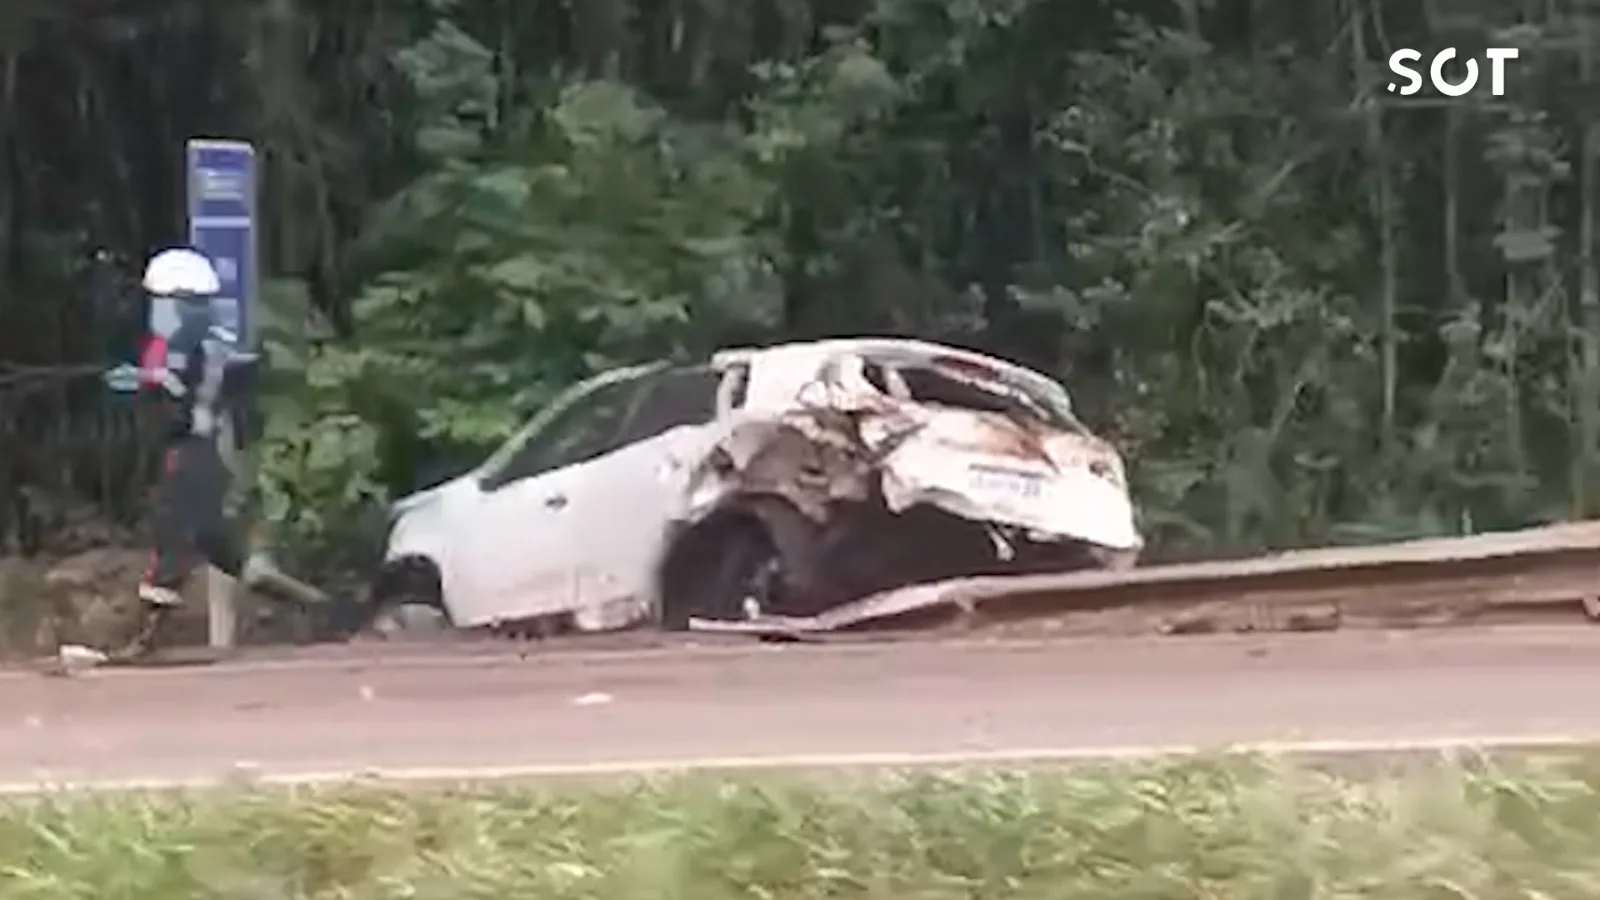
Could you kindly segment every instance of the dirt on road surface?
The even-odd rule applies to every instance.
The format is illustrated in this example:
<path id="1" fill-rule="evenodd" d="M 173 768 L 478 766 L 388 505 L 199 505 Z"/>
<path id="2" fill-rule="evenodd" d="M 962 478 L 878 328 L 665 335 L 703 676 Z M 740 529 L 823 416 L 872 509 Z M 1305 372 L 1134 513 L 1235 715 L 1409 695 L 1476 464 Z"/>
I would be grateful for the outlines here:
<path id="1" fill-rule="evenodd" d="M 0 673 L 0 783 L 222 778 L 240 769 L 269 777 L 418 768 L 540 768 L 680 764 L 733 759 L 815 762 L 827 757 L 1027 754 L 1102 750 L 1144 745 L 1203 745 L 1295 740 L 1371 742 L 1442 739 L 1545 739 L 1555 735 L 1600 736 L 1600 708 L 1591 695 L 1600 678 L 1600 633 L 1579 629 L 1507 629 L 1486 631 L 1217 636 L 1140 640 L 912 643 L 886 646 L 732 646 L 593 653 L 433 652 L 395 648 L 358 657 L 232 663 L 193 669 L 99 671 L 79 678 L 47 678 L 23 672 Z"/>

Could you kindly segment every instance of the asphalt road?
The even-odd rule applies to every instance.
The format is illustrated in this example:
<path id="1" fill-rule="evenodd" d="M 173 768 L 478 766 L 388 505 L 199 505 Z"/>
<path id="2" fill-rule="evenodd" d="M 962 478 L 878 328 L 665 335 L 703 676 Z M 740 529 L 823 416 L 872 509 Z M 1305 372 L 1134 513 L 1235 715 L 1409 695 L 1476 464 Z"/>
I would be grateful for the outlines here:
<path id="1" fill-rule="evenodd" d="M 1210 747 L 1257 742 L 1545 741 L 1554 737 L 1600 737 L 1600 629 L 1570 629 L 1206 637 L 1071 642 L 911 644 L 843 647 L 749 646 L 592 653 L 439 652 L 397 648 L 346 661 L 335 657 L 275 662 L 239 662 L 193 669 L 103 671 L 72 679 L 0 672 L 0 782 L 8 784 L 219 778 L 241 768 L 264 777 L 284 777 L 409 769 L 551 770 L 689 764 L 1019 757 L 1116 752 L 1135 747 Z"/>

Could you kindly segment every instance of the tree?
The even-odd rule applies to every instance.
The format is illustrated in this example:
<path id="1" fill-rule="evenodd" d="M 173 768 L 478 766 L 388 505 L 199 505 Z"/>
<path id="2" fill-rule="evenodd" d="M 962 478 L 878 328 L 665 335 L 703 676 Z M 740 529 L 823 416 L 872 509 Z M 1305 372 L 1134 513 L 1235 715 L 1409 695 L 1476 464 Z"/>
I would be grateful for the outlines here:
<path id="1" fill-rule="evenodd" d="M 936 337 L 999 352 L 1062 375 L 1096 423 L 1126 443 L 1151 531 L 1164 552 L 1187 554 L 1515 526 L 1593 507 L 1600 373 L 1594 246 L 1591 12 L 1581 5 L 1339 3 L 1292 7 L 1251 2 L 1056 5 L 1035 0 L 762 0 L 742 4 L 371 0 L 339 6 L 248 0 L 239 11 L 186 0 L 123 0 L 83 15 L 36 3 L 11 4 L 0 24 L 0 151 L 11 190 L 0 193 L 0 283 L 6 364 L 4 480 L 131 519 L 139 473 L 101 471 L 138 436 L 91 385 L 65 380 L 102 360 L 115 316 L 78 298 L 86 251 L 105 245 L 130 260 L 167 238 L 176 213 L 172 161 L 184 136 L 228 131 L 258 140 L 266 156 L 276 411 L 262 466 L 271 513 L 306 542 L 325 547 L 386 496 L 415 487 L 426 457 L 479 454 L 555 390 L 603 366 L 745 341 L 881 330 Z M 1488 44 L 1523 46 L 1505 98 L 1401 98 L 1380 90 L 1392 49 Z"/>

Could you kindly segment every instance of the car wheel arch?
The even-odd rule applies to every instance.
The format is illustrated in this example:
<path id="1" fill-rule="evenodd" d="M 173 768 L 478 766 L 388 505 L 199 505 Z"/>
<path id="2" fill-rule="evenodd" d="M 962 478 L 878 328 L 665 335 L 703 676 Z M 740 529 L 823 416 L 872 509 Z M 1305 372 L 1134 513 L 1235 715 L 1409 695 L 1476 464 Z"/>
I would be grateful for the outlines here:
<path id="1" fill-rule="evenodd" d="M 658 624 L 670 630 L 682 630 L 692 614 L 685 605 L 693 606 L 693 588 L 695 568 L 704 564 L 706 556 L 740 531 L 759 533 L 794 570 L 785 574 L 797 584 L 809 586 L 816 578 L 812 556 L 822 529 L 820 525 L 804 515 L 793 502 L 779 494 L 762 492 L 735 495 L 695 521 L 678 526 L 668 538 L 654 577 L 654 616 Z"/>
<path id="2" fill-rule="evenodd" d="M 369 604 L 375 609 L 407 602 L 422 603 L 433 606 L 449 614 L 444 599 L 442 566 L 433 555 L 424 553 L 408 553 L 385 561 L 371 580 L 368 598 Z"/>

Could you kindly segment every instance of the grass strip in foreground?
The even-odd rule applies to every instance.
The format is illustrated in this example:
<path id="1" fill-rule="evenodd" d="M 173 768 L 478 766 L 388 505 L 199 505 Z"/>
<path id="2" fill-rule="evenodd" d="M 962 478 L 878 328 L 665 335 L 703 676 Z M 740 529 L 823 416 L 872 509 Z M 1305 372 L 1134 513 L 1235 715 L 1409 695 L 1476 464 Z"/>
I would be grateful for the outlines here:
<path id="1" fill-rule="evenodd" d="M 1256 758 L 1026 772 L 906 773 L 661 778 L 617 784 L 554 784 L 413 789 L 339 788 L 173 794 L 65 795 L 0 801 L 0 897 L 4 900 L 109 900 L 371 898 L 426 900 L 726 900 L 820 898 L 1110 900 L 1287 900 L 1326 898 L 1595 900 L 1600 897 L 1600 753 L 1512 760 L 1440 759 L 1352 777 Z"/>

